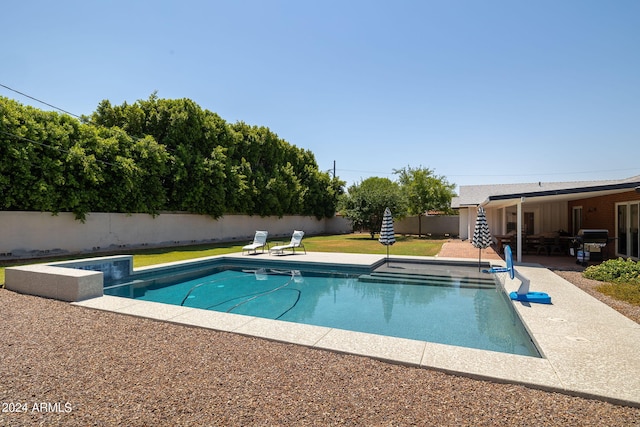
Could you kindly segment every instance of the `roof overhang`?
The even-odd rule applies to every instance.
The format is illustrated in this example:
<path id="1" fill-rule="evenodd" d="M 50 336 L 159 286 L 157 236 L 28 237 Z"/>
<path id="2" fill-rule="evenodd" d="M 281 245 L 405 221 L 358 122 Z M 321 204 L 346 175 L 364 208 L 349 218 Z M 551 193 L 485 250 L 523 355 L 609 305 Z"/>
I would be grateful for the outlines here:
<path id="1" fill-rule="evenodd" d="M 537 203 L 569 201 L 621 193 L 625 192 L 634 191 L 640 184 L 640 182 L 626 182 L 628 183 L 576 188 L 572 188 L 533 192 L 525 192 L 513 194 L 509 194 L 489 196 L 485 201 L 479 205 L 492 208 L 499 208 L 508 206 L 512 206 L 520 202 L 524 202 L 528 201 Z"/>

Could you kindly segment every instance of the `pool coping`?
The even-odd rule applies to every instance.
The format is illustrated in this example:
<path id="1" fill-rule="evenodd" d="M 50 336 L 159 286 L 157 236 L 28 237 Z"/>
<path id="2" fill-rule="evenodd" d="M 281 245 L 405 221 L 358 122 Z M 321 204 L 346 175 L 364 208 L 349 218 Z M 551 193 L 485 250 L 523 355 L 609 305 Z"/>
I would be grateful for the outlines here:
<path id="1" fill-rule="evenodd" d="M 516 265 L 517 272 L 530 280 L 531 291 L 547 292 L 552 298 L 552 305 L 511 302 L 544 358 L 538 358 L 343 330 L 170 305 L 111 296 L 104 296 L 71 303 L 78 306 L 164 321 L 194 327 L 200 327 L 300 345 L 318 349 L 369 357 L 388 362 L 432 369 L 473 378 L 508 383 L 520 384 L 540 389 L 602 400 L 640 408 L 640 363 L 636 363 L 640 348 L 640 325 L 634 322 L 542 266 L 536 264 Z M 207 258 L 231 258 L 264 257 L 272 261 L 279 259 L 284 262 L 297 261 L 369 266 L 378 265 L 386 258 L 382 255 L 309 252 L 305 254 L 278 256 L 263 254 L 253 255 L 229 254 Z M 456 258 L 391 256 L 390 261 L 397 259 L 433 260 L 469 263 L 469 259 Z M 510 280 L 505 273 L 498 275 L 507 293 L 517 290 L 520 283 L 517 279 Z M 500 261 L 492 261 L 493 265 L 501 265 Z"/>

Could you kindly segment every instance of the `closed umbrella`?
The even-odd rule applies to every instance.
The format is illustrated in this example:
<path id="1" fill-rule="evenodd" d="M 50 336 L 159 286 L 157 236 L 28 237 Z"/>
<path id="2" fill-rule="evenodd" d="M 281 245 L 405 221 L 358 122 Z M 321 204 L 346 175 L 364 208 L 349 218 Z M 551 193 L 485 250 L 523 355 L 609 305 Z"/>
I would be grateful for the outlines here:
<path id="1" fill-rule="evenodd" d="M 392 215 L 390 209 L 387 207 L 385 210 L 384 214 L 380 233 L 379 242 L 387 247 L 387 266 L 389 262 L 389 247 L 395 243 L 395 239 L 393 221 Z"/>
<path id="2" fill-rule="evenodd" d="M 479 206 L 476 221 L 475 228 L 472 240 L 472 244 L 474 247 L 479 248 L 479 270 L 480 272 L 481 256 L 481 250 L 489 247 L 492 243 L 492 239 L 491 235 L 486 218 L 484 208 Z"/>

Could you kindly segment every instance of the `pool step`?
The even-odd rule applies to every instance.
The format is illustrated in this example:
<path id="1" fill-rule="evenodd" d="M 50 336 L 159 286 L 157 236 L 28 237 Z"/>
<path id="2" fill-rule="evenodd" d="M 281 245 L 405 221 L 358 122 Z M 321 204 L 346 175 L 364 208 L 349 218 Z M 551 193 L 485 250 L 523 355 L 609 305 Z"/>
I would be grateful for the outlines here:
<path id="1" fill-rule="evenodd" d="M 358 281 L 363 282 L 400 284 L 428 285 L 433 286 L 445 286 L 463 288 L 486 289 L 492 289 L 496 287 L 495 280 L 491 279 L 444 276 L 444 275 L 417 274 L 373 272 L 374 273 L 359 276 Z"/>
<path id="2" fill-rule="evenodd" d="M 432 273 L 418 272 L 401 272 L 403 273 L 386 271 L 374 271 L 370 275 L 385 277 L 395 277 L 418 278 L 423 279 L 427 278 L 442 279 L 449 279 L 454 278 L 469 282 L 493 284 L 494 282 L 494 277 L 486 274 L 471 274 L 471 275 L 455 272 L 440 273 L 438 272 Z"/>

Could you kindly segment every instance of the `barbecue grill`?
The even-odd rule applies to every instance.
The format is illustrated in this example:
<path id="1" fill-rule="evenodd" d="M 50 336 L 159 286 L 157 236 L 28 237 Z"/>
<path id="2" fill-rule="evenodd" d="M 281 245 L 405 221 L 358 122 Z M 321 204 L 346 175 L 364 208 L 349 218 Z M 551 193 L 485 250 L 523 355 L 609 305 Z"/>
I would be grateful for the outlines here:
<path id="1" fill-rule="evenodd" d="M 585 266 L 589 260 L 602 260 L 602 251 L 609 241 L 608 230 L 606 229 L 580 229 L 578 234 L 574 239 L 574 247 L 578 249 L 576 254 L 577 258 L 576 263 Z"/>

